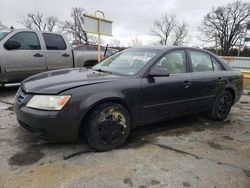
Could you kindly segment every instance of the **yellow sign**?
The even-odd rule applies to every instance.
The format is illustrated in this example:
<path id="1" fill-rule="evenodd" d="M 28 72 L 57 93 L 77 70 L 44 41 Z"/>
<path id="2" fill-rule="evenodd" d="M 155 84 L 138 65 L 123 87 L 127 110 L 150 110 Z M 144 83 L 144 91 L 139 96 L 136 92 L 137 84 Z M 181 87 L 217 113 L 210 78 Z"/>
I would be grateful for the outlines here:
<path id="1" fill-rule="evenodd" d="M 86 32 L 96 34 L 98 35 L 98 62 L 102 61 L 101 60 L 100 44 L 101 40 L 100 37 L 101 35 L 112 36 L 112 21 L 108 20 L 106 20 L 103 12 L 98 10 L 98 11 L 95 12 L 95 16 L 89 15 L 84 14 L 84 21 L 83 28 Z M 104 18 L 97 17 L 96 15 L 97 13 L 101 13 L 103 17 Z"/>

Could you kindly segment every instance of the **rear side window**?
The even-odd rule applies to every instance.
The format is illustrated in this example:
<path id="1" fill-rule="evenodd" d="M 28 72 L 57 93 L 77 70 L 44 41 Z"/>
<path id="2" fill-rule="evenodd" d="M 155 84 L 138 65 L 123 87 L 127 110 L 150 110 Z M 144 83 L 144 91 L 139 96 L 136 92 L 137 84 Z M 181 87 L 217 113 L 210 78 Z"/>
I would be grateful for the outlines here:
<path id="1" fill-rule="evenodd" d="M 158 68 L 163 68 L 167 69 L 167 71 L 171 74 L 185 73 L 186 71 L 185 51 L 183 50 L 176 50 L 178 51 L 171 52 L 166 55 L 157 63 L 155 67 Z"/>
<path id="2" fill-rule="evenodd" d="M 217 71 L 224 70 L 223 66 L 217 61 L 213 58 L 212 59 L 214 70 L 215 71 Z"/>
<path id="3" fill-rule="evenodd" d="M 195 51 L 189 51 L 190 53 L 191 63 L 192 61 L 193 72 L 198 72 L 213 71 L 213 64 L 210 56 L 207 54 L 201 52 Z"/>
<path id="4" fill-rule="evenodd" d="M 10 41 L 15 41 L 19 43 L 20 43 L 21 46 L 16 50 L 40 50 L 41 48 L 39 40 L 37 34 L 33 32 L 20 32 L 18 33 L 17 33 L 10 38 L 7 42 Z"/>
<path id="5" fill-rule="evenodd" d="M 56 34 L 44 33 L 42 34 L 45 42 L 46 48 L 48 50 L 65 50 L 66 48 L 66 44 L 62 36 Z"/>

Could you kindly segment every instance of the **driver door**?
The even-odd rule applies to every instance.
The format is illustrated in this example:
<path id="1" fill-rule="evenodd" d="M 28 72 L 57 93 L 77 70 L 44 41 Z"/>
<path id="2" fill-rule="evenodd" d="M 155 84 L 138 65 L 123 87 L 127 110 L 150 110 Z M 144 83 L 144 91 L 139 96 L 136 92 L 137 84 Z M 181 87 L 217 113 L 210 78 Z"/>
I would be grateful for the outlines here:
<path id="1" fill-rule="evenodd" d="M 156 120 L 179 115 L 190 111 L 192 99 L 191 90 L 191 74 L 187 72 L 187 66 L 186 55 L 185 50 L 176 50 L 168 53 L 157 62 L 153 67 L 160 68 L 165 68 L 169 72 L 169 76 L 161 77 L 152 77 L 148 76 L 142 79 L 142 84 L 139 96 L 140 104 L 142 104 L 141 109 L 143 113 L 142 114 L 140 119 L 148 121 Z"/>

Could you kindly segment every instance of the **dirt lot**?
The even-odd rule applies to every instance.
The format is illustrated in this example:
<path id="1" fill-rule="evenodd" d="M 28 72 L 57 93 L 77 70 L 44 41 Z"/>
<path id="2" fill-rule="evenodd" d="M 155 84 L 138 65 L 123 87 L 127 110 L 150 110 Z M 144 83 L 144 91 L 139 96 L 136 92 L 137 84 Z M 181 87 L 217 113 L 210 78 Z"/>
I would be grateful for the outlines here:
<path id="1" fill-rule="evenodd" d="M 228 119 L 223 122 L 214 122 L 207 119 L 205 115 L 187 117 L 162 123 L 149 125 L 134 129 L 130 138 L 126 145 L 119 149 L 113 151 L 100 153 L 93 152 L 82 139 L 74 143 L 60 144 L 46 142 L 35 137 L 30 134 L 17 125 L 11 104 L 16 91 L 16 87 L 11 89 L 1 89 L 0 96 L 0 187 L 87 187 L 136 187 L 140 188 L 151 187 L 218 187 L 239 187 L 250 188 L 250 96 L 243 96 L 240 101 L 234 106 Z"/>

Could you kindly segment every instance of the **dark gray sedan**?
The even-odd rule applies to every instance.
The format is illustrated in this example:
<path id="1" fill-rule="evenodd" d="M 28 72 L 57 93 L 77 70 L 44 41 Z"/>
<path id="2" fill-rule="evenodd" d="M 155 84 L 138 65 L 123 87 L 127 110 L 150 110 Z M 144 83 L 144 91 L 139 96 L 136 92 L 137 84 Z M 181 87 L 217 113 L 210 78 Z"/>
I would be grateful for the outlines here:
<path id="1" fill-rule="evenodd" d="M 125 142 L 132 128 L 136 126 L 155 122 L 199 112 L 206 111 L 209 117 L 215 120 L 224 120 L 229 113 L 232 105 L 241 98 L 243 87 L 243 77 L 241 73 L 232 69 L 215 55 L 207 51 L 193 48 L 181 47 L 143 47 L 139 48 L 129 48 L 106 59 L 91 69 L 85 69 L 81 68 L 57 70 L 38 74 L 23 81 L 15 99 L 15 112 L 20 125 L 31 132 L 41 137 L 63 142 L 75 140 L 80 135 L 85 135 L 91 147 L 101 151 L 110 150 L 120 146 Z"/>

